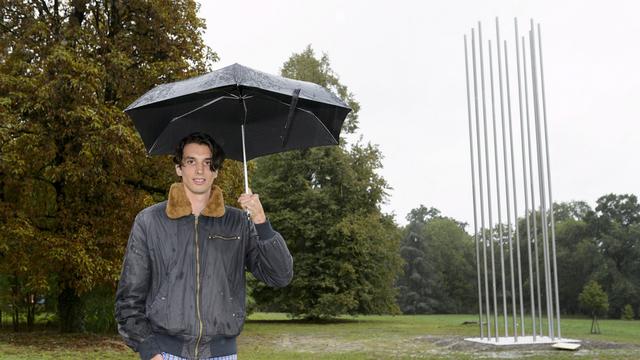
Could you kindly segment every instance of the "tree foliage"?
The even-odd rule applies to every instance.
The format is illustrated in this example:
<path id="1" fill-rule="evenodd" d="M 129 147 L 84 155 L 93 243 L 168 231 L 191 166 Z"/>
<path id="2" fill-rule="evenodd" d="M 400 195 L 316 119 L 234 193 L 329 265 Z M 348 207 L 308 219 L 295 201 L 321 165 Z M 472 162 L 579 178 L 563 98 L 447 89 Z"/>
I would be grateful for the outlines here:
<path id="1" fill-rule="evenodd" d="M 590 275 L 594 273 L 594 270 L 599 268 L 603 262 L 603 256 L 600 252 L 589 231 L 589 226 L 584 221 L 571 219 L 556 223 L 557 258 L 560 304 L 563 312 L 574 314 L 580 313 L 580 309 L 578 297 Z"/>
<path id="2" fill-rule="evenodd" d="M 635 314 L 632 305 L 628 304 L 624 307 L 622 314 L 621 319 L 626 320 L 633 320 L 635 316 Z"/>
<path id="3" fill-rule="evenodd" d="M 259 159 L 253 181 L 255 190 L 261 194 L 262 201 L 274 227 L 283 234 L 294 257 L 294 279 L 288 287 L 276 291 L 259 285 L 255 290 L 254 297 L 261 306 L 308 318 L 320 318 L 348 314 L 396 313 L 394 281 L 400 266 L 400 259 L 397 253 L 399 234 L 391 218 L 380 211 L 380 205 L 386 197 L 387 182 L 376 173 L 381 166 L 382 155 L 376 146 L 359 142 L 349 146 L 325 147 L 277 154 Z M 282 76 L 315 82 L 333 90 L 346 101 L 353 110 L 345 125 L 345 132 L 356 131 L 359 105 L 331 69 L 328 57 L 324 54 L 319 60 L 309 46 L 303 52 L 295 54 L 283 65 Z"/>
<path id="4" fill-rule="evenodd" d="M 594 209 L 581 200 L 554 204 L 556 247 L 561 313 L 578 314 L 584 310 L 578 297 L 591 279 L 600 282 L 608 296 L 608 317 L 621 318 L 627 303 L 632 309 L 639 306 L 640 282 L 640 231 L 638 203 L 636 196 L 608 194 L 599 198 Z M 412 210 L 407 216 L 409 223 L 405 228 L 400 252 L 405 261 L 405 272 L 398 282 L 400 293 L 398 300 L 401 310 L 406 313 L 452 312 L 465 311 L 476 307 L 477 293 L 473 291 L 476 281 L 470 274 L 475 272 L 475 258 L 468 247 L 461 247 L 463 256 L 457 255 L 455 251 L 457 241 L 454 233 L 465 225 L 450 219 L 447 226 L 443 216 L 437 209 L 421 206 Z M 522 266 L 524 306 L 527 310 L 530 306 L 528 265 L 526 220 L 519 219 L 520 258 Z M 540 213 L 536 212 L 538 242 L 542 239 Z M 538 268 L 543 269 L 542 248 L 540 251 Z M 496 282 L 501 283 L 501 270 L 496 270 Z M 509 247 L 505 246 L 505 259 L 509 258 Z M 503 229 L 503 237 L 507 237 L 506 225 Z M 494 242 L 499 231 L 494 229 Z M 462 241 L 471 244 L 472 239 Z"/>
<path id="5" fill-rule="evenodd" d="M 640 207 L 634 194 L 609 194 L 601 197 L 596 201 L 596 207 L 592 209 L 589 205 L 582 201 L 576 201 L 554 204 L 559 291 L 561 311 L 570 314 L 581 313 L 579 295 L 585 285 L 592 279 L 601 283 L 609 298 L 608 316 L 616 318 L 620 317 L 625 305 L 639 306 L 640 286 Z M 526 240 L 526 227 L 524 221 L 520 219 L 520 238 Z M 539 213 L 536 213 L 538 228 L 538 239 L 542 238 Z M 526 251 L 521 254 L 523 266 L 528 265 Z M 529 274 L 524 274 L 526 282 Z"/>
<path id="6" fill-rule="evenodd" d="M 577 221 L 584 219 L 587 214 L 592 211 L 591 207 L 587 203 L 583 201 L 570 201 L 568 202 L 554 203 L 553 209 L 554 213 L 554 220 L 557 222 L 572 220 Z"/>
<path id="7" fill-rule="evenodd" d="M 594 280 L 590 280 L 584 287 L 582 291 L 579 296 L 579 301 L 582 308 L 590 314 L 594 316 L 601 315 L 605 314 L 609 307 L 608 297 L 598 282 Z"/>
<path id="8" fill-rule="evenodd" d="M 625 305 L 630 304 L 635 307 L 640 306 L 640 205 L 635 195 L 625 194 L 621 195 L 609 194 L 599 198 L 596 203 L 595 211 L 591 212 L 585 216 L 585 220 L 589 225 L 593 240 L 603 258 L 601 265 L 593 270 L 593 277 L 603 284 L 609 296 L 610 306 L 609 315 L 615 318 L 620 318 Z"/>
<path id="9" fill-rule="evenodd" d="M 175 177 L 172 164 L 165 158 L 148 158 L 131 122 L 122 111 L 130 102 L 155 85 L 205 72 L 217 56 L 201 41 L 205 22 L 197 16 L 197 6 L 194 1 L 138 0 L 126 1 L 25 1 L 1 0 L 0 5 L 0 115 L 3 119 L 0 128 L 0 273 L 11 278 L 13 308 L 17 310 L 31 299 L 53 294 L 49 301 L 58 301 L 62 326 L 67 330 L 80 330 L 82 324 L 68 317 L 81 313 L 79 296 L 102 284 L 112 288 L 117 279 L 131 222 L 140 209 L 164 198 L 169 184 Z"/>

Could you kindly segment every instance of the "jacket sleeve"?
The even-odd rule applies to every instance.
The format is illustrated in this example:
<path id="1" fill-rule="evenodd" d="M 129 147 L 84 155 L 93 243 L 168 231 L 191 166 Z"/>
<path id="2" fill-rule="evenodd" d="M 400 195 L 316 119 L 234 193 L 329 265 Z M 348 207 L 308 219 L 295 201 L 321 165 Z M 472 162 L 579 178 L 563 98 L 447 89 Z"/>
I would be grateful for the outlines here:
<path id="1" fill-rule="evenodd" d="M 118 331 L 127 345 L 140 354 L 141 359 L 146 360 L 161 352 L 155 340 L 148 320 L 146 316 L 146 298 L 150 288 L 151 280 L 151 267 L 145 229 L 142 214 L 138 214 L 134 222 L 129 238 L 115 300 L 115 315 L 118 326 Z"/>
<path id="2" fill-rule="evenodd" d="M 248 233 L 248 243 L 245 262 L 248 268 L 256 278 L 262 281 L 272 287 L 283 287 L 289 284 L 293 276 L 293 259 L 282 236 L 273 230 L 269 222 L 256 225 L 249 219 Z"/>

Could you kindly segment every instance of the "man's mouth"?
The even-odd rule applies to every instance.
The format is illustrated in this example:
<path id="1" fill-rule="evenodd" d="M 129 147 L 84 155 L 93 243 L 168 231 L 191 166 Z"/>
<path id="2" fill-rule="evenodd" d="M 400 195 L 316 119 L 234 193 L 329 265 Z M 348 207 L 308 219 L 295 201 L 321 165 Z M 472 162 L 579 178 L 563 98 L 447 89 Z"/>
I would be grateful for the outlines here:
<path id="1" fill-rule="evenodd" d="M 206 183 L 206 180 L 202 178 L 194 178 L 193 181 L 196 185 L 202 185 Z"/>

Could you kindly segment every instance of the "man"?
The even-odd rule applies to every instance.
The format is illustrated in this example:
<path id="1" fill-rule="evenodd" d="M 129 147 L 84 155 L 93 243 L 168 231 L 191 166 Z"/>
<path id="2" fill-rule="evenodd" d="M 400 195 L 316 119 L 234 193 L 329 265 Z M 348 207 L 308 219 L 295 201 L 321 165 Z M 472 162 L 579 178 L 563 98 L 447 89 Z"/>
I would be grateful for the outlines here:
<path id="1" fill-rule="evenodd" d="M 224 152 L 208 134 L 196 133 L 185 137 L 177 147 L 174 158 L 176 173 L 183 181 L 171 185 L 168 200 L 144 209 L 136 216 L 128 243 L 116 297 L 116 316 L 119 331 L 128 345 L 140 354 L 141 359 L 237 359 L 236 337 L 242 329 L 245 317 L 245 269 L 251 271 L 256 278 L 273 287 L 287 286 L 292 277 L 292 258 L 281 235 L 273 230 L 266 217 L 257 194 L 242 194 L 238 200 L 244 211 L 224 205 L 221 189 L 213 184 L 224 159 Z"/>

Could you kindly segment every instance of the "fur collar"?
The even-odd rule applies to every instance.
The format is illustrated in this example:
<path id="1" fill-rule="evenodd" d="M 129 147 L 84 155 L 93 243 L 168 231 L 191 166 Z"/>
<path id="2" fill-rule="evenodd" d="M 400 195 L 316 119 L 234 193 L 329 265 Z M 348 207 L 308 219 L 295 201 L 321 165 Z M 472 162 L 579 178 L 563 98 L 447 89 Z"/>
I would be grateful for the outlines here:
<path id="1" fill-rule="evenodd" d="M 187 216 L 192 214 L 191 204 L 186 194 L 183 183 L 173 183 L 170 189 L 166 210 L 167 216 L 172 219 L 177 219 L 181 217 Z M 220 217 L 224 215 L 225 209 L 222 191 L 218 186 L 213 185 L 211 192 L 210 197 L 206 206 L 200 214 L 210 217 Z"/>

